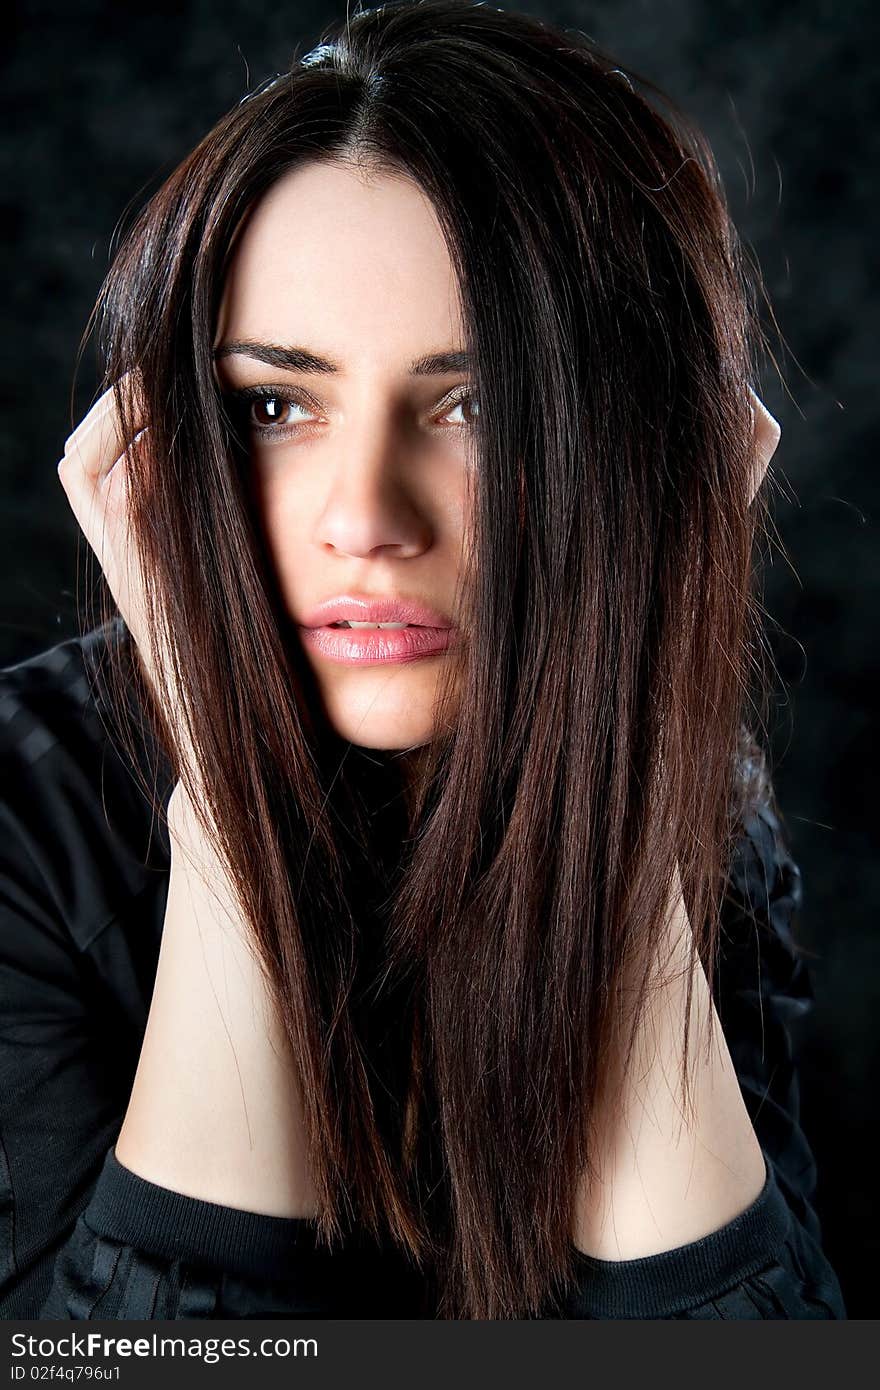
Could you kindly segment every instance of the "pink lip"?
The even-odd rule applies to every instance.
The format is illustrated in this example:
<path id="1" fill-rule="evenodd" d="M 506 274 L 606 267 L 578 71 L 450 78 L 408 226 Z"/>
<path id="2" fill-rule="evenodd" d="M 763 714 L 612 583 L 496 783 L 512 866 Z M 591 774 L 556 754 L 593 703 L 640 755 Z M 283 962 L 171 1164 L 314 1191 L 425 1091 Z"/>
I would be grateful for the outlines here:
<path id="1" fill-rule="evenodd" d="M 456 640 L 455 626 L 449 617 L 416 599 L 342 595 L 321 603 L 305 615 L 300 627 L 305 645 L 331 660 L 351 665 L 371 665 L 392 662 L 408 662 L 440 654 Z M 400 622 L 413 625 L 400 629 L 356 629 L 336 628 L 331 624 L 344 620 L 375 623 Z"/>
<path id="2" fill-rule="evenodd" d="M 381 664 L 391 662 L 409 662 L 440 654 L 452 645 L 456 636 L 455 629 L 420 626 L 400 629 L 339 629 L 328 626 L 318 627 L 300 627 L 304 644 L 330 660 L 356 666 Z"/>
<path id="3" fill-rule="evenodd" d="M 327 627 L 336 621 L 349 620 L 364 622 L 403 622 L 434 629 L 449 629 L 455 626 L 449 617 L 419 600 L 405 598 L 349 595 L 338 595 L 321 603 L 304 615 L 300 621 L 301 626 L 314 629 Z"/>

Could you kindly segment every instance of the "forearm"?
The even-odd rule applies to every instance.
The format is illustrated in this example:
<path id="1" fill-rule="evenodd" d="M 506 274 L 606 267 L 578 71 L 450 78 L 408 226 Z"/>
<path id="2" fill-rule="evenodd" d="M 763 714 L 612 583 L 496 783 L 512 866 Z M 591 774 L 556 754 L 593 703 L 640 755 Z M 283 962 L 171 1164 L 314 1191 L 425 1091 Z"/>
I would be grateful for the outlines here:
<path id="1" fill-rule="evenodd" d="M 189 814 L 185 819 L 185 845 L 172 834 L 172 861 L 167 905 L 154 990 L 135 1080 L 116 1148 L 118 1161 L 144 1178 L 190 1196 L 269 1215 L 313 1216 L 315 1194 L 309 1176 L 296 1068 L 249 941 L 234 892 Z"/>
<path id="2" fill-rule="evenodd" d="M 763 1154 L 745 1106 L 732 1061 L 701 964 L 694 961 L 689 1070 L 693 1080 L 693 1114 L 684 1113 L 679 1093 L 692 932 L 676 875 L 674 912 L 669 925 L 662 979 L 654 979 L 629 1067 L 624 1074 L 621 1054 L 607 1059 L 608 1079 L 596 1114 L 594 1156 L 602 1176 L 595 1184 L 581 1183 L 576 1202 L 574 1241 L 580 1249 L 599 1258 L 614 1260 L 646 1257 L 698 1239 L 720 1227 L 744 1210 L 761 1191 L 765 1175 Z M 715 1015 L 716 1031 L 707 1057 L 706 1032 L 710 1011 Z"/>

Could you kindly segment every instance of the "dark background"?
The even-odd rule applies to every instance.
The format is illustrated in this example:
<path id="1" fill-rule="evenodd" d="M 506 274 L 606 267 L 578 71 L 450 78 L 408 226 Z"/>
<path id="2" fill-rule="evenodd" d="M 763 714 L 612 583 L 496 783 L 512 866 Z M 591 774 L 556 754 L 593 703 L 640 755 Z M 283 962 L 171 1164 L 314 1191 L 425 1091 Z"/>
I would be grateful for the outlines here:
<path id="1" fill-rule="evenodd" d="M 702 123 L 719 161 L 734 219 L 760 265 L 786 345 L 781 360 L 788 391 L 770 376 L 761 394 L 784 428 L 774 465 L 780 483 L 774 507 L 780 543 L 767 579 L 770 639 L 780 672 L 771 750 L 776 786 L 805 883 L 801 938 L 811 949 L 816 1008 L 801 1032 L 803 1123 L 816 1152 L 820 1177 L 818 1210 L 851 1317 L 877 1316 L 878 1235 L 873 1104 L 880 1061 L 880 955 L 876 793 L 878 774 L 877 539 L 877 209 L 880 163 L 876 51 L 880 35 L 879 8 L 853 0 L 837 8 L 826 0 L 685 0 L 661 4 L 646 0 L 526 1 L 518 7 L 584 30 L 624 62 L 661 85 Z M 77 527 L 54 470 L 69 432 L 91 402 L 97 379 L 94 347 L 85 356 L 70 415 L 75 352 L 127 209 L 140 206 L 217 118 L 263 78 L 287 67 L 295 43 L 312 48 L 326 24 L 344 16 L 346 3 L 185 0 L 130 8 L 108 0 L 28 1 L 8 17 L 0 99 L 0 200 L 6 304 L 0 346 L 0 565 L 0 665 L 9 664 L 76 633 Z"/>

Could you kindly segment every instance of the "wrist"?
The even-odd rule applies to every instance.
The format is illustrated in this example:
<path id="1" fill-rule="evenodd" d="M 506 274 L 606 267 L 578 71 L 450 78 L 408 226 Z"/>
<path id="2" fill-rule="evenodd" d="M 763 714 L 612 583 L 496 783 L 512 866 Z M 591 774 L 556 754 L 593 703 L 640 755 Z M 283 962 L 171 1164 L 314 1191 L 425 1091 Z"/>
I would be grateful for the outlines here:
<path id="1" fill-rule="evenodd" d="M 173 789 L 167 807 L 167 820 L 171 843 L 173 863 L 185 861 L 189 866 L 195 860 L 201 868 L 213 866 L 216 860 L 216 850 L 213 842 L 207 835 L 193 801 L 184 783 L 178 780 Z M 199 808 L 204 815 L 204 802 Z"/>
<path id="2" fill-rule="evenodd" d="M 188 839 L 194 827 L 198 825 L 191 799 L 182 781 L 177 781 L 174 786 L 168 802 L 166 814 L 169 828 L 174 838 Z"/>
<path id="3" fill-rule="evenodd" d="M 187 890 L 189 904 L 198 911 L 204 909 L 207 913 L 205 920 L 220 922 L 226 928 L 233 925 L 237 932 L 247 934 L 242 906 L 227 867 L 215 846 L 202 827 L 192 801 L 183 786 L 178 783 L 173 790 L 168 806 L 167 816 L 171 842 L 171 883 Z"/>

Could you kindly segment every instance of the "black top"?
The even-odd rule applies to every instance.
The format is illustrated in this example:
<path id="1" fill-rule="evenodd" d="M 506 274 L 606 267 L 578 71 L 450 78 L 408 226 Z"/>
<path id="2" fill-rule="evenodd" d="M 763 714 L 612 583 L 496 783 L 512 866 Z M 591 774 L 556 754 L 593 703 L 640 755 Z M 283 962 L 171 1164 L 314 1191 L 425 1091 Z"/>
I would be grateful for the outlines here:
<path id="1" fill-rule="evenodd" d="M 117 1162 L 113 1147 L 124 1117 L 146 1025 L 167 898 L 170 851 L 166 828 L 158 822 L 107 732 L 107 708 L 99 677 L 108 642 L 131 640 L 120 620 L 0 671 L 0 1313 L 5 1318 L 96 1318 L 435 1317 L 425 1285 L 393 1246 L 378 1247 L 358 1235 L 330 1255 L 317 1243 L 312 1219 L 267 1216 L 185 1196 L 147 1181 Z M 563 1315 L 576 1318 L 846 1318 L 839 1283 L 822 1250 L 814 1206 L 816 1167 L 798 1118 L 798 1086 L 788 1024 L 811 1007 L 813 995 L 804 960 L 792 949 L 791 926 L 801 898 L 800 875 L 769 797 L 754 808 L 732 863 L 716 1006 L 768 1169 L 764 1188 L 752 1205 L 713 1234 L 662 1254 L 620 1262 L 578 1256 L 579 1286 Z M 145 740 L 145 759 L 156 754 Z"/>

